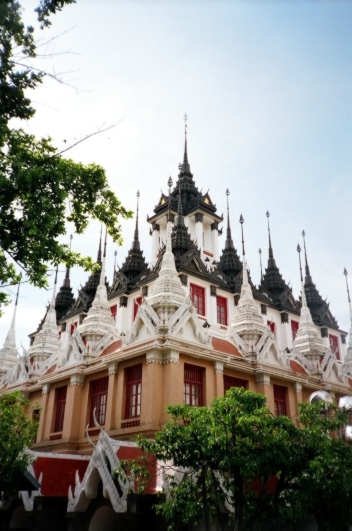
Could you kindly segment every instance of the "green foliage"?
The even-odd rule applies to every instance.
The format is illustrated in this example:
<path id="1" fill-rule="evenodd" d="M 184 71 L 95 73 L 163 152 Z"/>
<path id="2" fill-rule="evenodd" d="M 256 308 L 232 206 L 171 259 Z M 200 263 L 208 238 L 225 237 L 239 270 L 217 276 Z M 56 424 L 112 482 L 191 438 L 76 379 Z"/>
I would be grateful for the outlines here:
<path id="1" fill-rule="evenodd" d="M 233 388 L 225 396 L 214 400 L 211 408 L 193 408 L 184 405 L 167 408 L 171 419 L 152 441 L 138 437 L 139 447 L 165 463 L 164 471 L 169 478 L 168 492 L 164 502 L 157 506 L 156 510 L 165 516 L 170 524 L 169 530 L 176 529 L 179 524 L 194 525 L 203 520 L 209 530 L 212 519 L 223 530 L 228 519 L 236 531 L 277 529 L 281 526 L 299 521 L 311 514 L 316 516 L 320 529 L 341 530 L 352 523 L 352 451 L 340 437 L 330 437 L 329 433 L 335 435 L 347 422 L 347 417 L 332 404 L 324 407 L 307 404 L 300 404 L 300 428 L 285 416 L 275 418 L 266 406 L 264 396 L 241 389 Z M 174 474 L 176 469 L 184 472 L 182 480 Z"/>
<path id="2" fill-rule="evenodd" d="M 35 437 L 38 427 L 38 423 L 26 417 L 24 410 L 29 402 L 24 398 L 20 392 L 13 393 L 0 396 L 0 492 L 6 495 L 10 495 L 13 490 L 13 482 L 17 475 L 25 470 L 32 460 L 32 456 L 23 450 L 31 446 Z"/>
<path id="3" fill-rule="evenodd" d="M 104 169 L 96 164 L 83 165 L 63 157 L 54 146 L 50 138 L 37 139 L 21 130 L 12 128 L 10 122 L 13 118 L 28 120 L 36 113 L 28 96 L 28 90 L 33 89 L 43 81 L 44 73 L 31 65 L 37 54 L 34 27 L 25 27 L 21 17 L 23 8 L 14 0 L 3 0 L 0 4 L 0 221 L 0 289 L 20 282 L 13 263 L 17 263 L 24 270 L 30 282 L 39 287 L 46 287 L 48 267 L 63 262 L 70 268 L 75 264 L 91 270 L 94 264 L 91 259 L 70 251 L 69 246 L 59 243 L 59 237 L 66 234 L 66 225 L 68 221 L 73 223 L 75 231 L 80 234 L 85 230 L 90 218 L 97 219 L 104 223 L 115 242 L 122 243 L 119 217 L 129 218 L 133 214 L 125 209 L 110 188 Z M 36 12 L 43 28 L 50 25 L 49 15 L 61 10 L 65 4 L 70 4 L 74 0 L 41 0 Z M 8 301 L 7 293 L 0 291 L 0 306 Z"/>

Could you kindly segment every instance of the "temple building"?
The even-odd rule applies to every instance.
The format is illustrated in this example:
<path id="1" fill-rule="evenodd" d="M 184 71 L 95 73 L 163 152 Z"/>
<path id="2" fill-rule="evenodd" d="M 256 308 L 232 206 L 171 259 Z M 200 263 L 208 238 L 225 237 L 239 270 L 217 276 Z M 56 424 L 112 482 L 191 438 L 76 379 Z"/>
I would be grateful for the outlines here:
<path id="1" fill-rule="evenodd" d="M 72 529 L 108 531 L 114 528 L 114 518 L 129 511 L 126 487 L 112 482 L 110 472 L 122 457 L 137 455 L 139 450 L 130 439 L 140 432 L 151 438 L 167 419 L 166 406 L 185 403 L 194 406 L 210 406 L 214 397 L 223 395 L 230 387 L 237 386 L 264 394 L 272 414 L 296 417 L 298 402 L 307 401 L 313 391 L 325 389 L 336 400 L 343 395 L 352 395 L 352 333 L 346 346 L 347 333 L 339 329 L 337 322 L 313 281 L 304 233 L 301 274 L 301 293 L 295 295 L 280 271 L 275 259 L 275 238 L 270 229 L 268 212 L 268 261 L 258 286 L 252 282 L 245 252 L 245 222 L 241 215 L 242 241 L 239 246 L 233 241 L 227 189 L 227 219 L 220 216 L 209 194 L 199 191 L 191 171 L 186 134 L 183 159 L 176 184 L 169 180 L 169 193 L 161 196 L 149 218 L 152 251 L 150 264 L 146 260 L 139 240 L 138 193 L 134 237 L 124 263 L 116 270 L 111 284 L 107 283 L 105 269 L 106 244 L 101 233 L 97 257 L 100 270 L 91 275 L 76 295 L 70 284 L 70 271 L 66 270 L 62 285 L 56 279 L 52 299 L 39 328 L 30 336 L 30 347 L 19 356 L 15 336 L 16 303 L 12 323 L 0 355 L 0 394 L 19 390 L 29 399 L 28 416 L 41 407 L 38 435 L 31 450 L 36 456 L 33 472 L 42 487 L 34 501 L 24 494 L 21 501 L 12 506 L 0 506 L 0 513 L 7 514 L 10 528 L 11 517 L 18 509 L 24 517 L 35 508 L 39 498 L 61 497 Z M 62 480 L 57 488 L 51 478 L 54 470 L 61 470 Z M 150 495 L 163 487 L 159 477 L 149 487 Z M 95 513 L 103 507 L 106 515 L 95 525 Z M 226 232 L 225 249 L 219 250 L 219 234 Z M 297 264 L 302 260 L 299 246 Z M 102 506 L 97 499 L 105 500 Z"/>

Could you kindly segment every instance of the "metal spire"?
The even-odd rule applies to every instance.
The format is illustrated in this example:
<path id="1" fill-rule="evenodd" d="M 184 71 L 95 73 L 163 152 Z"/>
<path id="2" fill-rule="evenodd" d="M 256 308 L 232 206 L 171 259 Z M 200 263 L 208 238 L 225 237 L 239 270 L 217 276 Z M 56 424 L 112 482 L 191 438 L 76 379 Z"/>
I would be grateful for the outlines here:
<path id="1" fill-rule="evenodd" d="M 269 246 L 269 260 L 268 267 L 271 267 L 275 265 L 274 257 L 273 252 L 271 240 L 270 224 L 269 222 L 270 214 L 268 210 L 266 213 L 266 214 L 268 226 L 268 230 Z"/>
<path id="2" fill-rule="evenodd" d="M 107 238 L 107 227 L 106 230 L 105 234 L 104 247 L 104 252 L 103 257 L 106 258 L 106 254 Z"/>
<path id="3" fill-rule="evenodd" d="M 231 233 L 230 221 L 229 214 L 229 197 L 228 197 L 230 193 L 228 189 L 226 190 L 227 202 L 227 236 L 225 244 L 225 248 L 232 248 L 234 247 Z"/>
<path id="4" fill-rule="evenodd" d="M 51 304 L 50 302 L 50 306 L 54 308 L 55 304 L 56 292 L 57 284 L 58 270 L 58 266 L 57 264 L 55 274 L 55 278 L 53 290 Z"/>
<path id="5" fill-rule="evenodd" d="M 100 236 L 99 245 L 97 257 L 97 261 L 101 266 L 102 258 L 101 248 L 102 240 L 102 225 L 101 223 L 101 227 Z"/>
<path id="6" fill-rule="evenodd" d="M 136 223 L 134 236 L 133 249 L 138 250 L 140 250 L 139 233 L 138 223 L 139 215 L 139 201 L 140 193 L 138 189 L 136 196 L 137 194 L 137 202 L 136 219 Z"/>
<path id="7" fill-rule="evenodd" d="M 302 272 L 301 257 L 300 258 L 301 249 L 299 243 L 297 246 L 297 250 L 299 257 L 300 273 L 300 277 L 302 283 L 303 281 L 303 276 Z"/>
<path id="8" fill-rule="evenodd" d="M 114 264 L 113 275 L 113 279 L 114 277 L 116 269 L 117 251 L 117 250 L 115 250 L 114 255 Z"/>
<path id="9" fill-rule="evenodd" d="M 242 253 L 244 257 L 245 255 L 244 238 L 243 229 L 243 227 L 244 219 L 242 215 L 241 213 L 239 220 L 239 221 L 241 225 L 242 241 Z"/>
<path id="10" fill-rule="evenodd" d="M 261 257 L 262 251 L 259 247 L 259 251 L 258 251 L 260 258 L 260 266 L 261 278 L 261 282 L 263 279 L 262 263 L 262 261 Z"/>
<path id="11" fill-rule="evenodd" d="M 306 247 L 305 240 L 305 235 L 306 235 L 304 230 L 303 229 L 302 233 L 304 245 L 305 259 L 305 271 L 306 277 L 310 277 L 310 272 L 307 257 Z"/>
<path id="12" fill-rule="evenodd" d="M 185 137 L 184 156 L 183 163 L 180 168 L 181 169 L 181 173 L 190 173 L 190 166 L 188 161 L 187 144 L 187 122 L 188 118 L 187 114 L 184 115 L 185 127 Z"/>
<path id="13" fill-rule="evenodd" d="M 350 305 L 351 303 L 350 294 L 349 290 L 348 279 L 347 280 L 348 273 L 346 269 L 345 267 L 343 272 L 345 276 L 346 280 L 346 285 L 348 297 L 348 301 Z"/>
<path id="14" fill-rule="evenodd" d="M 70 287 L 70 268 L 66 267 L 66 271 L 64 280 L 63 285 L 63 287 Z M 69 238 L 70 238 L 70 242 L 69 247 L 71 251 L 71 249 L 72 241 L 73 237 L 72 233 Z"/>
<path id="15" fill-rule="evenodd" d="M 167 221 L 169 222 L 171 221 L 170 218 L 171 200 L 171 190 L 173 183 L 171 176 L 170 176 L 168 180 L 168 190 L 169 194 L 168 203 L 168 217 Z"/>

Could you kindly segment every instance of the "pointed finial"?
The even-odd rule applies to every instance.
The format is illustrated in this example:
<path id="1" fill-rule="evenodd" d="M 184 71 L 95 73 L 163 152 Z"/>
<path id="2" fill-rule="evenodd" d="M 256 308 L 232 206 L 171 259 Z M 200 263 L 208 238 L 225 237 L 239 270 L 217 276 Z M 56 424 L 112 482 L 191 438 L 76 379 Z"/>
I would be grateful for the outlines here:
<path id="1" fill-rule="evenodd" d="M 239 221 L 241 225 L 242 241 L 242 253 L 244 257 L 245 255 L 244 238 L 243 227 L 244 219 L 241 213 L 239 220 Z"/>
<path id="2" fill-rule="evenodd" d="M 169 195 L 168 208 L 168 220 L 166 221 L 170 222 L 171 221 L 170 218 L 171 200 L 171 191 L 173 183 L 171 176 L 170 176 L 168 180 L 168 191 Z"/>
<path id="3" fill-rule="evenodd" d="M 105 227 L 106 228 L 105 232 L 104 247 L 104 252 L 103 257 L 106 258 L 106 254 L 107 240 L 107 228 Z"/>
<path id="4" fill-rule="evenodd" d="M 100 236 L 98 252 L 97 257 L 97 261 L 101 266 L 102 256 L 101 250 L 102 238 L 102 229 L 103 225 L 101 224 Z"/>
<path id="5" fill-rule="evenodd" d="M 52 296 L 51 305 L 53 308 L 55 305 L 56 291 L 57 285 L 58 269 L 58 265 L 57 264 L 55 274 L 55 278 L 53 290 Z"/>
<path id="6" fill-rule="evenodd" d="M 299 244 L 297 246 L 297 250 L 299 257 L 300 273 L 301 282 L 303 282 L 302 267 L 301 262 L 301 258 L 300 254 L 301 252 L 301 248 Z"/>
<path id="7" fill-rule="evenodd" d="M 113 275 L 113 279 L 114 277 L 116 269 L 117 251 L 117 250 L 115 250 L 114 255 L 114 262 Z"/>
<path id="8" fill-rule="evenodd" d="M 136 218 L 136 223 L 134 236 L 133 249 L 137 249 L 138 250 L 140 249 L 139 234 L 139 200 L 140 194 L 139 189 L 136 194 L 137 198 Z"/>
<path id="9" fill-rule="evenodd" d="M 227 236 L 225 244 L 225 248 L 233 248 L 233 242 L 231 232 L 230 222 L 229 213 L 229 195 L 230 193 L 228 189 L 226 189 L 227 203 Z"/>
<path id="10" fill-rule="evenodd" d="M 261 253 L 262 255 L 262 251 L 259 247 L 259 251 L 258 251 L 260 258 L 260 268 L 261 276 L 261 280 L 263 280 L 262 264 Z"/>
<path id="11" fill-rule="evenodd" d="M 346 280 L 346 284 L 348 297 L 348 302 L 351 303 L 349 288 L 348 283 L 348 278 L 347 280 L 348 273 L 346 269 L 347 268 L 344 268 L 344 272 L 343 272 L 345 276 Z"/>
<path id="12" fill-rule="evenodd" d="M 269 211 L 266 212 L 266 213 L 268 228 L 269 247 L 269 260 L 273 260 L 274 259 L 273 255 L 273 251 L 271 241 L 270 223 L 269 221 L 270 215 Z"/>
<path id="13" fill-rule="evenodd" d="M 310 277 L 310 272 L 307 257 L 306 247 L 305 238 L 306 234 L 304 230 L 303 229 L 302 233 L 304 245 L 305 259 L 305 272 L 306 276 Z"/>
<path id="14" fill-rule="evenodd" d="M 70 287 L 70 268 L 66 267 L 66 271 L 65 276 L 63 283 L 63 287 Z M 73 235 L 71 234 L 69 238 L 70 240 L 69 246 L 70 250 L 71 250 Z"/>
<path id="15" fill-rule="evenodd" d="M 187 114 L 184 115 L 185 127 L 185 138 L 184 155 L 183 164 L 179 165 L 179 170 L 180 168 L 181 173 L 190 173 L 190 168 L 188 160 L 187 145 L 187 122 L 188 118 Z"/>

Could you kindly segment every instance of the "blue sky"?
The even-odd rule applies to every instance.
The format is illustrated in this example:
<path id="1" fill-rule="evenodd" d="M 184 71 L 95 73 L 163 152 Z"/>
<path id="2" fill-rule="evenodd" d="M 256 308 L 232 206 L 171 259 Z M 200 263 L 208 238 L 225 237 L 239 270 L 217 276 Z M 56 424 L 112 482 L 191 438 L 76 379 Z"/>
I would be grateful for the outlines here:
<path id="1" fill-rule="evenodd" d="M 84 142 L 68 153 L 73 160 L 99 163 L 105 167 L 112 187 L 127 208 L 134 209 L 137 189 L 141 192 L 141 220 L 151 213 L 170 174 L 176 180 L 183 149 L 183 114 L 188 113 L 189 157 L 196 184 L 204 191 L 208 189 L 220 213 L 226 210 L 225 189 L 230 188 L 230 206 L 235 245 L 240 243 L 239 214 L 244 216 L 247 257 L 254 282 L 259 283 L 259 246 L 263 251 L 263 263 L 267 261 L 267 236 L 265 212 L 269 209 L 275 258 L 285 279 L 291 281 L 295 296 L 299 296 L 299 274 L 296 247 L 305 229 L 312 276 L 322 295 L 327 297 L 342 329 L 350 328 L 343 273 L 344 266 L 352 273 L 351 177 L 352 173 L 352 1 L 219 1 L 77 0 L 76 5 L 69 6 L 52 18 L 53 25 L 44 35 L 51 36 L 70 30 L 43 50 L 48 53 L 76 52 L 39 59 L 41 64 L 50 71 L 67 72 L 63 78 L 77 90 L 48 80 L 31 95 L 38 114 L 23 127 L 36 135 L 50 135 L 59 147 L 94 131 L 104 124 L 118 123 L 114 129 Z M 24 285 L 21 291 L 17 328 L 18 343 L 28 346 L 27 335 L 35 329 L 51 293 Z M 73 238 L 73 248 L 95 256 L 99 226 L 92 222 L 85 236 Z M 131 243 L 134 221 L 123 222 L 125 245 L 117 250 L 120 265 Z M 150 256 L 151 241 L 148 224 L 141 222 L 141 241 L 146 257 Z M 5 338 L 12 312 L 11 306 L 0 321 L 0 345 Z M 72 272 L 72 283 L 76 289 L 88 276 L 77 269 Z M 27 0 L 25 17 L 31 22 L 36 1 Z M 112 276 L 114 245 L 109 243 L 108 270 Z"/>

